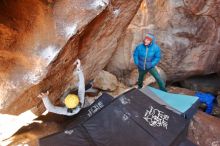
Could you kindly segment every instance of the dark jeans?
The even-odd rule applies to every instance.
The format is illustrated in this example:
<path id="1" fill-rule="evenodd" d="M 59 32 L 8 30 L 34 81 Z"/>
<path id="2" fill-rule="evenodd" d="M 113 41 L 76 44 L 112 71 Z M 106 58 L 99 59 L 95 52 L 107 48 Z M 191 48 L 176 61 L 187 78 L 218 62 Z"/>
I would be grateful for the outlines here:
<path id="1" fill-rule="evenodd" d="M 164 81 L 162 80 L 159 74 L 155 68 L 151 68 L 153 69 L 147 70 L 138 69 L 139 74 L 138 83 L 138 88 L 142 88 L 143 84 L 143 82 L 144 78 L 148 71 L 149 73 L 150 71 L 150 74 L 154 77 L 156 81 L 159 86 L 159 88 L 163 91 L 167 92 L 167 90 L 166 90 Z"/>

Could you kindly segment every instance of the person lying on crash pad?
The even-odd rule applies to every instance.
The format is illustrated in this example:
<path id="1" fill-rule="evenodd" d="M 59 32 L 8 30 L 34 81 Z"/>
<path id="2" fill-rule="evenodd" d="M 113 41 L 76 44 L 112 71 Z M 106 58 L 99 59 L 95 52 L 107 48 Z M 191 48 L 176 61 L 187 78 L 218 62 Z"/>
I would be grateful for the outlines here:
<path id="1" fill-rule="evenodd" d="M 69 116 L 75 115 L 76 114 L 80 111 L 84 104 L 85 94 L 85 89 L 84 76 L 81 68 L 81 64 L 79 59 L 78 58 L 74 64 L 75 65 L 77 65 L 76 69 L 76 73 L 77 73 L 79 79 L 78 86 L 78 96 L 74 94 L 70 94 L 65 97 L 64 101 L 65 107 L 61 107 L 55 106 L 50 102 L 48 95 L 49 95 L 49 91 L 45 92 L 47 93 L 42 93 L 39 95 L 37 96 L 43 100 L 44 105 L 48 111 L 54 113 Z"/>

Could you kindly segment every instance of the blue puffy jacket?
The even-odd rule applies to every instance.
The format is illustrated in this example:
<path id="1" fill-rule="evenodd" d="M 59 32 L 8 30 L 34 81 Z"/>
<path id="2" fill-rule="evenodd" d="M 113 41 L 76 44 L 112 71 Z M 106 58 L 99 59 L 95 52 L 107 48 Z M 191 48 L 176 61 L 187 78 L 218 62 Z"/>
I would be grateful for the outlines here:
<path id="1" fill-rule="evenodd" d="M 139 66 L 137 67 L 143 70 L 148 70 L 156 66 L 159 62 L 161 58 L 160 48 L 155 42 L 155 37 L 153 35 L 149 34 L 147 36 L 151 37 L 153 39 L 151 44 L 148 46 L 145 46 L 144 43 L 139 44 L 136 48 L 133 54 L 134 61 L 135 65 Z M 146 48 L 148 47 L 148 51 L 145 50 L 147 50 Z M 147 57 L 146 55 L 147 53 Z"/>

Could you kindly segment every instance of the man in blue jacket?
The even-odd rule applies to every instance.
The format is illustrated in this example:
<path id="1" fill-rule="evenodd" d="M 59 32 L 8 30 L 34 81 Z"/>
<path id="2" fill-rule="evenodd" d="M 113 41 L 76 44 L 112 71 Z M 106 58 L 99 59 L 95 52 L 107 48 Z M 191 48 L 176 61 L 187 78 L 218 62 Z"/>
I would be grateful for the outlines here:
<path id="1" fill-rule="evenodd" d="M 136 48 L 133 55 L 135 65 L 138 67 L 139 74 L 138 83 L 138 88 L 142 88 L 144 78 L 147 72 L 151 72 L 150 73 L 156 80 L 161 90 L 167 92 L 164 81 L 161 78 L 155 67 L 159 62 L 161 58 L 161 55 L 159 46 L 156 44 L 154 36 L 151 34 L 147 34 L 145 38 L 143 43 L 139 44 Z"/>

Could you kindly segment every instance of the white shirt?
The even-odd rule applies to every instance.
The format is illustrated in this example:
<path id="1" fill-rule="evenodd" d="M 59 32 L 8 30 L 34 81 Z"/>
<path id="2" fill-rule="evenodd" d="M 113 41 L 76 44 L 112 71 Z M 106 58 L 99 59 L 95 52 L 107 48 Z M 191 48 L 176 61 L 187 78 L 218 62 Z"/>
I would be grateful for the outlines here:
<path id="1" fill-rule="evenodd" d="M 69 109 L 66 107 L 62 107 L 54 106 L 50 101 L 48 97 L 46 97 L 42 98 L 44 104 L 47 110 L 50 112 L 63 115 L 70 116 L 77 114 L 81 109 L 82 106 L 83 108 L 85 97 L 85 84 L 84 77 L 83 73 L 81 69 L 77 69 L 77 71 L 76 71 L 78 75 L 79 81 L 77 85 L 78 85 L 78 95 L 81 105 L 81 107 L 78 106 L 70 112 L 66 111 Z"/>

